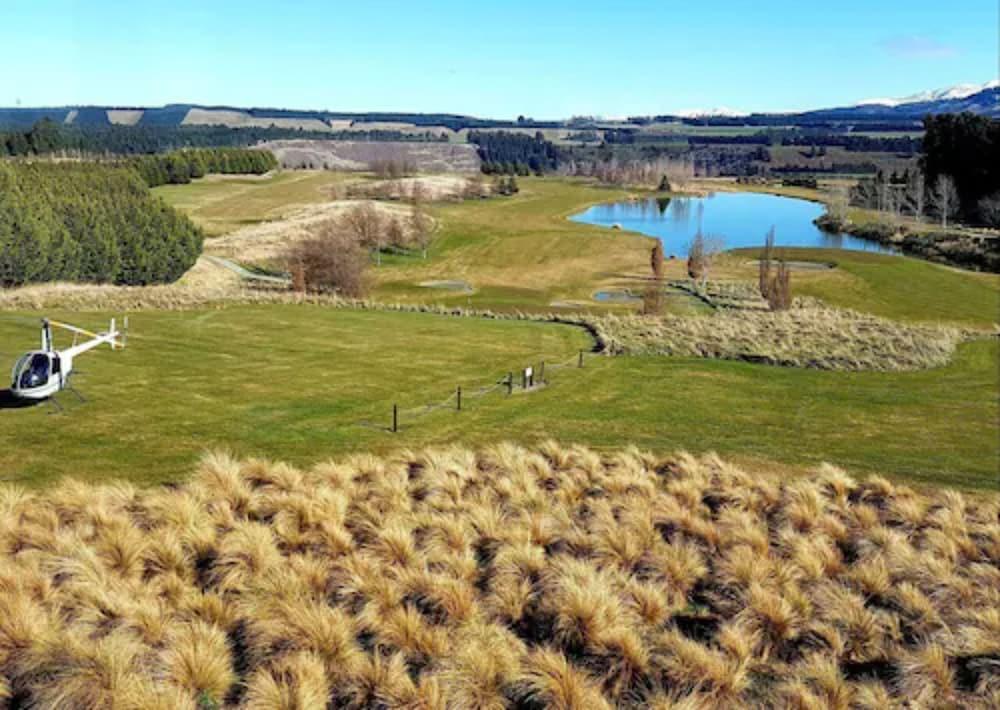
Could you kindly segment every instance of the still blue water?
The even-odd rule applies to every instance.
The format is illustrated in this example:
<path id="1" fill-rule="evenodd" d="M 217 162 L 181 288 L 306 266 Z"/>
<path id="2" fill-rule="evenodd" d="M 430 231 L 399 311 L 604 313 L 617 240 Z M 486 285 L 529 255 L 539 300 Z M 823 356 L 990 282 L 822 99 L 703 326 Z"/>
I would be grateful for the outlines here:
<path id="1" fill-rule="evenodd" d="M 687 256 L 688 247 L 700 224 L 704 234 L 722 241 L 725 249 L 763 246 L 768 229 L 775 227 L 775 245 L 863 250 L 893 253 L 891 249 L 876 242 L 842 234 L 829 234 L 817 228 L 812 221 L 823 213 L 823 206 L 809 201 L 756 193 L 716 193 L 703 198 L 674 197 L 596 205 L 572 217 L 573 221 L 607 227 L 618 225 L 625 229 L 660 238 L 666 255 Z"/>

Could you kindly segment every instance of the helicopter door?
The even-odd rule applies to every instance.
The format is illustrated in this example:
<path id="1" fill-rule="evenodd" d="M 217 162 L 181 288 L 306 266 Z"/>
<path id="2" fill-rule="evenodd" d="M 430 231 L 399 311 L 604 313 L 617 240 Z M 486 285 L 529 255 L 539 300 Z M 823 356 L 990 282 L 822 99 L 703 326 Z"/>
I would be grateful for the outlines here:
<path id="1" fill-rule="evenodd" d="M 31 358 L 31 354 L 25 354 L 20 357 L 15 364 L 12 370 L 11 379 L 13 389 L 14 388 L 18 388 L 22 371 L 27 363 Z"/>
<path id="2" fill-rule="evenodd" d="M 44 386 L 49 383 L 50 369 L 50 359 L 48 354 L 44 353 L 34 353 L 29 359 L 25 359 L 17 378 L 16 382 L 19 389 L 24 390 L 36 389 Z"/>

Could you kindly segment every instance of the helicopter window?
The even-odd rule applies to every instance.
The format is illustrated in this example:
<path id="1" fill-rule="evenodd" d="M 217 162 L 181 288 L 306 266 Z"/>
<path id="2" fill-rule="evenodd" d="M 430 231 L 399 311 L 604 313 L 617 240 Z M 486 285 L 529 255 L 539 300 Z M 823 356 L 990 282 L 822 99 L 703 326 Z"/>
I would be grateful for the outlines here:
<path id="1" fill-rule="evenodd" d="M 45 354 L 41 353 L 37 353 L 32 356 L 30 361 L 24 366 L 20 376 L 19 386 L 23 389 L 29 389 L 39 387 L 47 384 L 49 377 L 49 357 Z"/>
<path id="2" fill-rule="evenodd" d="M 26 354 L 21 356 L 17 361 L 12 371 L 13 386 L 17 387 L 19 378 L 23 368 L 24 368 L 26 362 L 30 359 L 30 355 Z"/>
<path id="3" fill-rule="evenodd" d="M 56 355 L 52 357 L 52 375 L 61 373 L 61 361 L 60 356 Z"/>

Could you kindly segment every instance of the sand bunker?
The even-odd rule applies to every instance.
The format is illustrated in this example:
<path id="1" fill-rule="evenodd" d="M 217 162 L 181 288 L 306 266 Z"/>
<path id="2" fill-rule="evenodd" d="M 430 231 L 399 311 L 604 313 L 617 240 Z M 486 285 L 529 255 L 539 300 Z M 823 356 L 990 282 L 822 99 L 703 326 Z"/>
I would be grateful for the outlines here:
<path id="1" fill-rule="evenodd" d="M 424 281 L 419 284 L 421 287 L 451 291 L 471 294 L 476 290 L 467 282 L 459 280 L 434 280 L 432 281 Z"/>

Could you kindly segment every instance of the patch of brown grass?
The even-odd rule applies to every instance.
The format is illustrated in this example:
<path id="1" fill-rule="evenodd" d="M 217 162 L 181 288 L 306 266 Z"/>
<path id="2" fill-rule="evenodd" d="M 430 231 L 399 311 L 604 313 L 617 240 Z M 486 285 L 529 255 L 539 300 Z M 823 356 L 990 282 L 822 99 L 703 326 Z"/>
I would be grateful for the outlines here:
<path id="1" fill-rule="evenodd" d="M 948 493 L 922 494 L 877 477 L 859 483 L 831 466 L 793 481 L 747 474 L 713 456 L 656 458 L 631 449 L 609 455 L 547 442 L 532 451 L 504 444 L 478 453 L 458 448 L 377 458 L 359 455 L 305 472 L 284 465 L 209 455 L 187 485 L 141 491 L 125 485 L 92 486 L 68 481 L 42 494 L 0 487 L 0 704 L 86 708 L 232 707 L 567 708 L 648 707 L 990 707 L 1000 696 L 1000 500 Z"/>
<path id="2" fill-rule="evenodd" d="M 613 315 L 589 319 L 613 354 L 663 355 L 740 360 L 778 365 L 837 370 L 901 371 L 943 366 L 949 362 L 957 345 L 972 334 L 952 328 L 899 323 L 869 315 L 810 303 L 779 312 L 755 309 L 722 309 L 707 317 L 685 317 L 669 315 L 658 318 Z"/>

